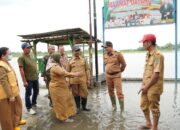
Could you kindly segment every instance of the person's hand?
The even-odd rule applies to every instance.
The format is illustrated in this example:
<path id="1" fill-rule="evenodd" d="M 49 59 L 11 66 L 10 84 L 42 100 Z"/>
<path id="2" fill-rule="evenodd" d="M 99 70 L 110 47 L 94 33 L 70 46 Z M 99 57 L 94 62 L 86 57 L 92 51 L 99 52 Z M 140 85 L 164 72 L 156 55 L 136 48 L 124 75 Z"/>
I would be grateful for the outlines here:
<path id="1" fill-rule="evenodd" d="M 148 91 L 148 87 L 144 85 L 142 85 L 141 88 L 142 91 L 145 95 Z"/>
<path id="2" fill-rule="evenodd" d="M 23 84 L 25 88 L 29 85 L 28 84 L 27 81 L 24 81 Z"/>
<path id="3" fill-rule="evenodd" d="M 66 78 L 66 81 L 69 88 L 70 86 L 70 82 L 69 78 Z"/>
<path id="4" fill-rule="evenodd" d="M 90 80 L 87 80 L 87 86 L 91 86 L 91 84 Z"/>
<path id="5" fill-rule="evenodd" d="M 139 95 L 142 91 L 142 89 L 139 89 L 138 94 Z"/>
<path id="6" fill-rule="evenodd" d="M 44 81 L 47 81 L 47 77 L 45 75 L 43 78 Z"/>
<path id="7" fill-rule="evenodd" d="M 169 16 L 170 14 L 170 12 L 168 12 L 167 11 L 166 16 Z"/>
<path id="8" fill-rule="evenodd" d="M 15 97 L 13 96 L 9 98 L 10 103 L 11 102 L 14 102 L 15 101 Z"/>
<path id="9" fill-rule="evenodd" d="M 77 77 L 81 77 L 83 75 L 83 71 L 78 72 L 76 73 L 77 75 Z"/>

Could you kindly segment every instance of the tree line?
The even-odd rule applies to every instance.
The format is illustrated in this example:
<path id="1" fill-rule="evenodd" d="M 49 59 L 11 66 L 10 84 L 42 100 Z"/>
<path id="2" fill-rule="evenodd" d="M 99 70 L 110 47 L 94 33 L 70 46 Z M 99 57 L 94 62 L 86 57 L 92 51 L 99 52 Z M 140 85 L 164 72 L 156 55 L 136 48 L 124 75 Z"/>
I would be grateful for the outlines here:
<path id="1" fill-rule="evenodd" d="M 171 43 L 168 43 L 163 46 L 157 46 L 158 49 L 162 51 L 171 51 L 175 50 L 175 45 Z M 140 47 L 136 49 L 129 49 L 121 50 L 119 51 L 126 52 L 141 52 L 145 51 L 143 47 Z M 23 52 L 12 52 L 13 56 L 16 57 L 20 56 L 22 53 Z M 37 53 L 38 56 L 43 56 L 47 54 L 47 52 L 43 52 L 39 51 Z M 69 55 L 71 55 L 72 51 L 70 50 L 69 50 L 65 52 Z M 103 53 L 103 49 L 102 49 L 98 51 L 101 55 Z M 84 50 L 84 53 L 88 55 L 88 50 Z M 178 45 L 178 51 L 180 48 L 180 42 Z M 94 53 L 94 48 L 93 51 Z"/>

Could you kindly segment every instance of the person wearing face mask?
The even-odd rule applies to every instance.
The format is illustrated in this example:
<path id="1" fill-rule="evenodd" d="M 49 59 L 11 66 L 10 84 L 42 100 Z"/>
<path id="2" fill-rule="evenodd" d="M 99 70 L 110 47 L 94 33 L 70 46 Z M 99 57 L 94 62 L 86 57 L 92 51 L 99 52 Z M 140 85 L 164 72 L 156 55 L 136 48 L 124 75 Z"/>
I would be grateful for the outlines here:
<path id="1" fill-rule="evenodd" d="M 31 45 L 27 43 L 23 43 L 21 46 L 22 50 L 23 50 L 23 54 L 18 58 L 18 63 L 20 71 L 21 76 L 23 81 L 23 84 L 25 88 L 25 103 L 28 113 L 32 115 L 36 114 L 36 111 L 32 108 L 40 108 L 41 106 L 37 104 L 37 98 L 39 93 L 39 89 L 38 74 L 36 60 L 32 58 L 32 56 L 30 54 L 32 46 Z M 32 94 L 32 98 L 31 100 L 31 96 Z M 32 91 L 33 89 L 33 93 Z"/>
<path id="2" fill-rule="evenodd" d="M 14 70 L 8 61 L 12 59 L 12 56 L 10 50 L 6 47 L 1 47 L 0 50 L 0 122 L 2 130 L 20 130 L 20 127 L 17 125 L 21 125 L 26 123 L 26 121 L 25 120 L 21 120 L 22 112 L 22 102 L 19 93 L 19 88 L 16 75 Z"/>

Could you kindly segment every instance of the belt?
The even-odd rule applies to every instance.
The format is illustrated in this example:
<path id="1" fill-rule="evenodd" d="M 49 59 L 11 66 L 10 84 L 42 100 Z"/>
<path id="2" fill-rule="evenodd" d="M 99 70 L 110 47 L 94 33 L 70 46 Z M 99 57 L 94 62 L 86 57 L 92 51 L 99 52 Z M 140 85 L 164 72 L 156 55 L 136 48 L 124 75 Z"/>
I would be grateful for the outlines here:
<path id="1" fill-rule="evenodd" d="M 120 71 L 118 72 L 108 73 L 107 71 L 107 74 L 112 75 L 114 75 L 120 73 Z"/>

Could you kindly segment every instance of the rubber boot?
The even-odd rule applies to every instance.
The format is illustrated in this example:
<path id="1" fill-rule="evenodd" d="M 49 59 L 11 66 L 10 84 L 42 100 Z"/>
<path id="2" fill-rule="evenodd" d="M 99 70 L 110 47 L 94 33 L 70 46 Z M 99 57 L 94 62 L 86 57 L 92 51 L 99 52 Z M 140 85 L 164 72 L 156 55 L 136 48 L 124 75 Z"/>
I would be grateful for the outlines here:
<path id="1" fill-rule="evenodd" d="M 49 106 L 52 107 L 53 107 L 51 97 L 49 95 L 48 99 L 49 97 Z"/>
<path id="2" fill-rule="evenodd" d="M 90 111 L 90 109 L 86 108 L 87 102 L 87 98 L 83 98 L 81 97 L 82 110 L 85 111 Z"/>
<path id="3" fill-rule="evenodd" d="M 116 97 L 114 96 L 110 96 L 111 101 L 113 109 L 113 111 L 116 111 L 117 110 L 116 101 Z"/>
<path id="4" fill-rule="evenodd" d="M 120 111 L 121 114 L 125 113 L 124 112 L 124 100 L 119 99 Z"/>
<path id="5" fill-rule="evenodd" d="M 74 96 L 75 101 L 77 109 L 77 114 L 81 113 L 80 112 L 80 96 Z"/>

